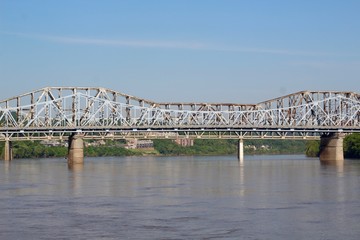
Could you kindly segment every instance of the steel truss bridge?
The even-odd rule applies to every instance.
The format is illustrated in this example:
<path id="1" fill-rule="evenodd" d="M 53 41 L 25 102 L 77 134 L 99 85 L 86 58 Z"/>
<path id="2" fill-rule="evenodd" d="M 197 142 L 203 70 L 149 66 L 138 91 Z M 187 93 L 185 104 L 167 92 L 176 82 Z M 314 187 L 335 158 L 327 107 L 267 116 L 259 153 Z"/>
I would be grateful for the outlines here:
<path id="1" fill-rule="evenodd" d="M 313 139 L 321 136 L 340 132 L 347 133 L 360 132 L 360 94 L 353 92 L 310 91 L 303 91 L 254 104 L 214 103 L 194 103 L 170 102 L 160 103 L 132 96 L 105 88 L 85 87 L 48 87 L 0 101 L 0 141 L 35 140 L 53 139 L 66 140 L 70 135 L 81 134 L 84 139 L 103 139 L 146 138 L 152 139 L 161 138 L 175 139 L 179 138 L 234 139 L 252 139 L 256 138 L 265 139 Z"/>

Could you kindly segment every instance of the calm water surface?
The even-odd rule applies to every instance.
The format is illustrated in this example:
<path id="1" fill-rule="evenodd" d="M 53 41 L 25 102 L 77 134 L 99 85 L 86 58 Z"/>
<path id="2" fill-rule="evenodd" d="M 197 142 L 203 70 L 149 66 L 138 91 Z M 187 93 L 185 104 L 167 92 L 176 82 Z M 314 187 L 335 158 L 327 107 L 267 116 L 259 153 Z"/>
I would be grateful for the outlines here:
<path id="1" fill-rule="evenodd" d="M 319 160 L 300 156 L 246 156 L 245 164 L 241 167 L 234 156 L 223 157 L 157 157 L 87 158 L 84 165 L 69 169 L 64 159 L 17 159 L 11 162 L 0 161 L 0 239 L 356 239 L 360 239 L 360 161 L 346 160 L 344 164 L 339 166 L 320 164 Z"/>

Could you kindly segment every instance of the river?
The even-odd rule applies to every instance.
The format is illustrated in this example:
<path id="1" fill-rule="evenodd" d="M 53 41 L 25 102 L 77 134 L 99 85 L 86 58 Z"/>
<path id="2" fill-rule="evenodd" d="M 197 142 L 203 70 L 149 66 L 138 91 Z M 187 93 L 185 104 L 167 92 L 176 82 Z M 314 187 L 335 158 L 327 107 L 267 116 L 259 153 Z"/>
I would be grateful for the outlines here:
<path id="1" fill-rule="evenodd" d="M 277 155 L 273 156 L 245 156 L 245 163 L 241 166 L 234 156 L 158 157 L 136 157 L 86 158 L 83 166 L 68 167 L 65 159 L 16 159 L 11 162 L 0 161 L 0 239 L 172 239 L 353 239 L 360 240 L 360 160 L 347 160 L 341 165 L 322 165 L 318 159 L 295 155 Z"/>

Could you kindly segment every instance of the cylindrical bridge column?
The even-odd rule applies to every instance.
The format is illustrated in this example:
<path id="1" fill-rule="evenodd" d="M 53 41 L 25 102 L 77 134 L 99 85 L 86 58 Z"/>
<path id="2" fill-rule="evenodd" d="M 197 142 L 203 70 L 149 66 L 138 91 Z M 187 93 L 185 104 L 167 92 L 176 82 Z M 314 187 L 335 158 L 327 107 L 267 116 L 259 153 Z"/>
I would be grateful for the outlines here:
<path id="1" fill-rule="evenodd" d="M 239 139 L 238 146 L 238 159 L 240 163 L 243 163 L 244 159 L 244 150 L 243 143 L 243 139 Z"/>
<path id="2" fill-rule="evenodd" d="M 68 150 L 68 164 L 83 164 L 84 160 L 84 145 L 82 135 L 80 135 L 74 134 L 69 137 Z"/>
<path id="3" fill-rule="evenodd" d="M 344 159 L 343 144 L 344 134 L 336 133 L 334 134 L 327 135 L 325 136 L 321 136 L 320 145 L 320 161 L 343 161 Z"/>
<path id="4" fill-rule="evenodd" d="M 4 149 L 4 160 L 9 161 L 13 160 L 13 158 L 12 143 L 7 139 L 6 138 Z"/>

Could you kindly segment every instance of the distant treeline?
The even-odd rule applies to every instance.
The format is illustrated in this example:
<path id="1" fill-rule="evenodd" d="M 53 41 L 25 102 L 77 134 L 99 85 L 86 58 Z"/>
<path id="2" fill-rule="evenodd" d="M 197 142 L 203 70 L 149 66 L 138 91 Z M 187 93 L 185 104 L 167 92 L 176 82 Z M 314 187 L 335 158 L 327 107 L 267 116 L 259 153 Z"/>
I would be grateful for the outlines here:
<path id="1" fill-rule="evenodd" d="M 154 140 L 154 146 L 157 151 L 161 154 L 168 155 L 218 155 L 237 154 L 238 144 L 238 140 L 227 140 L 223 139 L 215 140 L 194 140 L 194 146 L 186 147 L 180 146 L 173 142 L 169 140 Z M 306 145 L 304 141 L 288 140 L 244 140 L 244 150 L 245 154 L 284 154 L 289 153 L 293 154 L 298 153 L 305 153 Z"/>
<path id="2" fill-rule="evenodd" d="M 38 141 L 18 141 L 12 142 L 13 152 L 13 158 L 37 158 L 60 157 L 67 157 L 68 152 L 68 148 L 64 146 L 47 146 L 42 144 Z M 115 144 L 110 141 L 106 145 L 102 146 L 92 146 L 84 147 L 84 155 L 92 157 L 109 156 L 120 156 L 141 155 L 141 153 L 135 150 L 133 151 L 126 149 L 123 147 L 119 147 Z M 1 155 L 3 159 L 4 153 L 4 142 L 0 145 L 1 151 Z"/>
<path id="3" fill-rule="evenodd" d="M 112 141 L 108 140 L 105 145 L 99 146 L 89 146 L 84 148 L 84 155 L 93 157 L 108 156 L 121 156 L 144 155 L 224 155 L 237 154 L 238 140 L 227 140 L 223 139 L 215 140 L 210 140 L 196 139 L 193 146 L 185 147 L 181 146 L 170 140 L 154 140 L 154 150 L 128 149 L 124 148 L 124 141 Z M 245 154 L 305 154 L 310 157 L 317 157 L 319 154 L 319 149 L 320 141 L 286 140 L 244 140 L 244 150 Z M 13 147 L 13 154 L 14 158 L 35 158 L 58 157 L 67 157 L 68 148 L 64 146 L 46 146 L 37 141 L 18 141 L 12 143 Z M 344 156 L 347 158 L 360 158 L 360 134 L 352 134 L 345 137 L 344 142 Z M 4 142 L 0 143 L 0 151 L 3 158 Z"/>
<path id="4" fill-rule="evenodd" d="M 107 141 L 105 145 L 99 146 L 89 146 L 84 148 L 84 155 L 93 157 L 108 156 L 113 156 L 152 155 L 228 155 L 237 153 L 238 140 L 226 140 L 222 139 L 216 140 L 201 140 L 199 139 L 194 141 L 194 145 L 186 147 L 181 146 L 170 140 L 154 140 L 154 151 L 147 150 L 129 149 L 124 148 L 123 142 L 113 141 Z M 304 153 L 310 157 L 317 157 L 319 154 L 319 149 L 320 141 L 284 140 L 244 140 L 245 154 L 299 154 Z M 14 158 L 34 158 L 57 157 L 66 157 L 68 149 L 63 146 L 46 146 L 37 141 L 18 141 L 13 143 L 13 154 Z M 360 158 L 360 134 L 352 134 L 345 137 L 344 142 L 344 156 L 347 158 Z M 4 143 L 0 143 L 0 150 L 3 156 Z"/>
<path id="5" fill-rule="evenodd" d="M 344 139 L 344 157 L 347 158 L 356 158 L 360 159 L 360 134 L 356 133 L 353 134 L 349 135 L 347 135 Z M 319 156 L 319 151 L 320 141 L 308 141 L 306 145 L 306 155 L 310 157 L 315 157 Z"/>
<path id="6" fill-rule="evenodd" d="M 228 155 L 237 153 L 238 141 L 236 140 L 226 140 L 222 139 L 216 140 L 205 140 L 199 139 L 194 141 L 194 145 L 187 147 L 181 146 L 170 140 L 154 140 L 154 150 L 128 149 L 124 148 L 124 142 L 118 141 L 106 141 L 106 144 L 101 146 L 89 146 L 84 148 L 84 155 L 93 157 L 108 156 L 121 156 L 144 155 Z M 306 149 L 306 141 L 286 140 L 245 140 L 244 142 L 245 150 L 244 148 L 245 154 L 291 154 L 304 153 Z M 13 154 L 14 158 L 35 158 L 58 157 L 66 157 L 68 149 L 64 146 L 46 146 L 37 141 L 16 141 L 12 143 L 13 145 Z M 4 143 L 1 143 L 0 148 L 3 157 Z"/>

